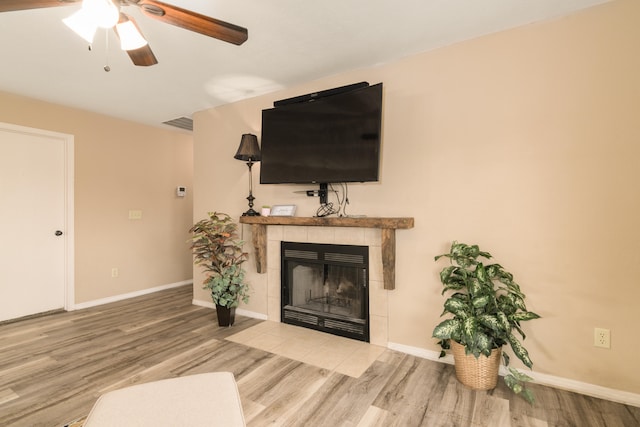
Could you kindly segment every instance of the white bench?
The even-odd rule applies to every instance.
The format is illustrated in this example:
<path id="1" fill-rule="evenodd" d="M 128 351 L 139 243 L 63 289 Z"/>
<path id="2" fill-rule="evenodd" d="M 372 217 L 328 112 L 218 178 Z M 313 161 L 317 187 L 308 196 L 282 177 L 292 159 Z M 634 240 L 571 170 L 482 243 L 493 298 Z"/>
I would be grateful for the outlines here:
<path id="1" fill-rule="evenodd" d="M 95 404 L 85 422 L 84 427 L 107 427 L 121 426 L 160 427 L 164 426 L 171 427 L 185 426 L 194 427 L 207 426 L 244 427 L 245 423 L 238 389 L 233 374 L 229 372 L 216 372 L 175 378 L 136 385 L 109 392 L 101 396 Z"/>

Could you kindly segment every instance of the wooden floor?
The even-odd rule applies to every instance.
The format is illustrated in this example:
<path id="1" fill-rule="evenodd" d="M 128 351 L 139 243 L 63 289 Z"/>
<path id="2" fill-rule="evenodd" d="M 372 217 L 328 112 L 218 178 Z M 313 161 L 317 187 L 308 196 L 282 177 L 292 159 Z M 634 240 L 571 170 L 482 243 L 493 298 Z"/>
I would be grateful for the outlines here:
<path id="1" fill-rule="evenodd" d="M 239 317 L 232 328 L 219 328 L 215 322 L 213 310 L 191 305 L 191 288 L 187 286 L 98 307 L 25 320 L 0 325 L 0 426 L 60 426 L 87 415 L 97 397 L 103 392 L 132 384 L 191 374 L 215 371 L 232 371 L 237 379 L 248 426 L 313 426 L 579 426 L 640 426 L 640 409 L 542 386 L 533 386 L 538 400 L 533 407 L 511 394 L 500 381 L 498 388 L 490 392 L 473 392 L 458 383 L 451 366 L 388 350 L 381 355 L 361 377 L 355 378 L 229 341 L 224 338 L 261 322 L 254 319 Z"/>

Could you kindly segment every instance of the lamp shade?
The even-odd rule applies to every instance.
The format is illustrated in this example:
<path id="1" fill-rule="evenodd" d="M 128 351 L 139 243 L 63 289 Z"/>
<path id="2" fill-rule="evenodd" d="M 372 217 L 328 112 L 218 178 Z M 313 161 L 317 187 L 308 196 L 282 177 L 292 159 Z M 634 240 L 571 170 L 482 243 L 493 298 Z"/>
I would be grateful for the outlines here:
<path id="1" fill-rule="evenodd" d="M 86 9 L 82 8 L 63 20 L 64 24 L 89 43 L 93 43 L 93 42 L 98 25 L 93 20 L 89 12 Z"/>
<path id="2" fill-rule="evenodd" d="M 142 35 L 133 19 L 122 13 L 120 13 L 120 19 L 116 27 L 116 32 L 120 39 L 121 45 L 121 49 L 126 51 L 138 49 L 148 44 Z"/>
<path id="3" fill-rule="evenodd" d="M 234 158 L 239 160 L 246 161 L 259 162 L 261 159 L 261 154 L 260 149 L 256 135 L 252 134 L 243 134 L 241 140 L 239 147 L 234 157 Z"/>

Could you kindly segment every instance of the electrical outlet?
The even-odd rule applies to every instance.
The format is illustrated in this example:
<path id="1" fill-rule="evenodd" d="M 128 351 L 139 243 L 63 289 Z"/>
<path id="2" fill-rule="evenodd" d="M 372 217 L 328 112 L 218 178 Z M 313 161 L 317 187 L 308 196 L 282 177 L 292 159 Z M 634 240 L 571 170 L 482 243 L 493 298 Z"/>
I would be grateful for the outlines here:
<path id="1" fill-rule="evenodd" d="M 117 267 L 115 267 L 111 269 L 111 277 L 114 278 L 115 278 L 119 276 L 119 271 Z"/>
<path id="2" fill-rule="evenodd" d="M 610 330 L 602 328 L 594 328 L 594 346 L 604 348 L 610 348 Z"/>

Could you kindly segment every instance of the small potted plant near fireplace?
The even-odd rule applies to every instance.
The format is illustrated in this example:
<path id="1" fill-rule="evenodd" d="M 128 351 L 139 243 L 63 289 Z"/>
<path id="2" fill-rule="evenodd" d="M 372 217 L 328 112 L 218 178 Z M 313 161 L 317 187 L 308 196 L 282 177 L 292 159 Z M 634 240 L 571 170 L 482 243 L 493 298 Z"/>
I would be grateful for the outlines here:
<path id="1" fill-rule="evenodd" d="M 532 368 L 532 361 L 516 333 L 524 340 L 526 337 L 521 327 L 521 322 L 538 318 L 538 314 L 527 310 L 524 300 L 525 296 L 511 274 L 498 264 L 485 265 L 479 258 L 490 259 L 492 254 L 480 250 L 477 245 L 469 245 L 453 241 L 449 253 L 436 256 L 436 261 L 443 257 L 448 258 L 452 263 L 439 273 L 443 288 L 442 294 L 449 293 L 442 315 L 449 314 L 453 317 L 445 320 L 434 328 L 433 337 L 438 338 L 442 349 L 440 358 L 450 349 L 453 353 L 457 378 L 464 384 L 476 390 L 487 390 L 496 387 L 501 352 L 505 367 L 509 365 L 509 355 L 501 350 L 508 343 L 513 352 L 527 367 Z M 510 367 L 509 372 L 505 377 L 505 382 L 510 389 L 532 403 L 534 398 L 532 392 L 524 386 L 531 378 Z"/>
<path id="2" fill-rule="evenodd" d="M 247 260 L 247 253 L 242 251 L 243 242 L 239 238 L 237 231 L 237 225 L 226 213 L 208 212 L 208 218 L 199 221 L 189 230 L 192 234 L 191 247 L 194 257 L 194 264 L 202 266 L 206 274 L 203 288 L 210 290 L 211 296 L 216 309 L 219 326 L 231 326 L 235 319 L 235 309 L 241 300 L 246 304 L 249 299 L 249 288 L 244 279 L 244 271 L 241 265 Z"/>

